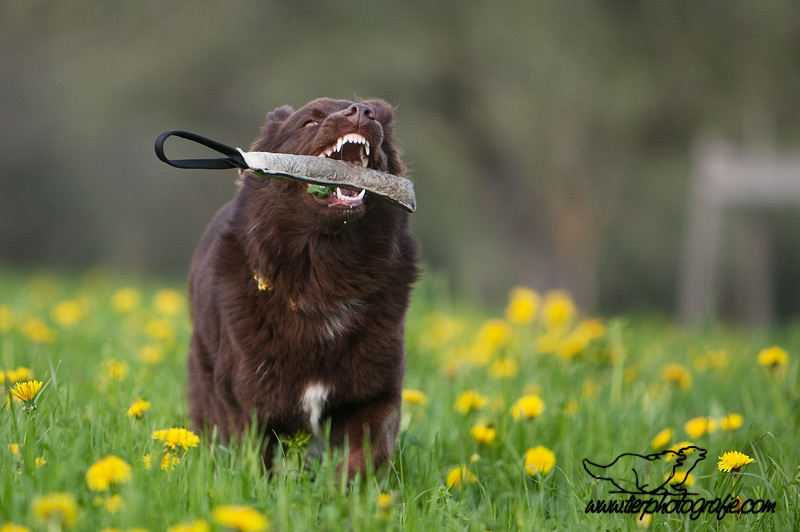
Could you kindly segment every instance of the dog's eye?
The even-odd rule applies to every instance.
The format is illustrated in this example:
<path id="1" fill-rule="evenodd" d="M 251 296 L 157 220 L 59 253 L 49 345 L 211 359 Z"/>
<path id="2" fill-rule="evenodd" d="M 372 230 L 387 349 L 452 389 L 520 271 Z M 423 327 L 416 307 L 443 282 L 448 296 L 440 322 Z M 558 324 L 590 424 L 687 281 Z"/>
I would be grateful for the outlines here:
<path id="1" fill-rule="evenodd" d="M 313 120 L 309 120 L 305 122 L 302 127 L 309 127 L 318 125 L 318 122 Z"/>

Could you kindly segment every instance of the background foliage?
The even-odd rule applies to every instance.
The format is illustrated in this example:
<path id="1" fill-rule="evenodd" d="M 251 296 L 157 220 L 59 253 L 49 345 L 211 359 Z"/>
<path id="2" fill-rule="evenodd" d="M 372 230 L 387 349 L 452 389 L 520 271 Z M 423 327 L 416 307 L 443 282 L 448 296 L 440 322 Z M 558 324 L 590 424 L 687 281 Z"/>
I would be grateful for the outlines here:
<path id="1" fill-rule="evenodd" d="M 446 271 L 460 290 L 499 301 L 510 284 L 569 288 L 584 306 L 611 312 L 635 306 L 671 310 L 677 275 L 693 142 L 705 131 L 714 131 L 742 146 L 765 145 L 793 151 L 800 140 L 800 11 L 794 1 L 710 0 L 703 2 L 572 1 L 498 4 L 494 2 L 330 2 L 292 1 L 105 2 L 80 0 L 64 3 L 9 0 L 0 4 L 0 145 L 4 157 L 0 175 L 0 259 L 5 263 L 81 267 L 99 262 L 122 269 L 183 274 L 204 225 L 233 192 L 234 173 L 181 172 L 160 164 L 152 154 L 153 139 L 165 129 L 188 129 L 233 145 L 248 146 L 267 111 L 286 103 L 297 107 L 320 95 L 347 98 L 380 96 L 398 105 L 397 130 L 417 184 L 420 209 L 413 219 L 431 269 Z M 781 312 L 798 312 L 800 253 L 797 213 L 769 214 L 779 252 L 773 259 Z"/>

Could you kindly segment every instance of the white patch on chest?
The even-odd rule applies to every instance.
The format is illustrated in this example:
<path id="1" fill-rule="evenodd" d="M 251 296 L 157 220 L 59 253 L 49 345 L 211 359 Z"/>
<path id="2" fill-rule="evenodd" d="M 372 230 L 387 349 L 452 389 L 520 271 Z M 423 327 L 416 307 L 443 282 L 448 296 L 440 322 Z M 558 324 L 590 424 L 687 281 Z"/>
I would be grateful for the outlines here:
<path id="1" fill-rule="evenodd" d="M 301 408 L 308 417 L 309 425 L 314 436 L 318 437 L 322 437 L 321 420 L 321 416 L 330 390 L 320 383 L 314 383 L 307 386 L 301 399 Z"/>

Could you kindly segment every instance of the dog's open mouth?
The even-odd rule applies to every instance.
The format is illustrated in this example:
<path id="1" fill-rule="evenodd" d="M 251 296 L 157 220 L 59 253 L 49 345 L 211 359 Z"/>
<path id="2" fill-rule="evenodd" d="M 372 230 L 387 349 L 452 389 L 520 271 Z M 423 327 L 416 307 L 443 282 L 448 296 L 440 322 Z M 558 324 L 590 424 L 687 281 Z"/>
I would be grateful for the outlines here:
<path id="1" fill-rule="evenodd" d="M 370 143 L 365 137 L 356 133 L 351 133 L 341 137 L 333 144 L 321 151 L 318 156 L 342 161 L 354 164 L 359 164 L 365 168 L 369 166 L 370 158 Z M 357 190 L 346 187 L 307 184 L 307 191 L 314 196 L 321 203 L 333 208 L 350 209 L 362 206 L 365 193 L 364 189 Z"/>

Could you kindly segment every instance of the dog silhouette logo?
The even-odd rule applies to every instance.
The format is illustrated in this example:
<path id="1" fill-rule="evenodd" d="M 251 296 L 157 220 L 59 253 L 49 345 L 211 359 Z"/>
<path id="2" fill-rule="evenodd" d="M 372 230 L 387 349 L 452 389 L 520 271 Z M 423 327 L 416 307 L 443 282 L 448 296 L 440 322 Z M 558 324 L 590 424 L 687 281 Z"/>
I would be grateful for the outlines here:
<path id="1" fill-rule="evenodd" d="M 610 463 L 603 465 L 584 459 L 583 467 L 593 478 L 609 482 L 616 488 L 609 493 L 618 493 L 648 495 L 675 494 L 686 495 L 696 495 L 687 492 L 685 483 L 690 473 L 700 461 L 704 460 L 707 454 L 706 450 L 690 444 L 677 450 L 667 450 L 657 453 L 646 455 L 631 453 L 624 453 L 618 456 Z"/>

